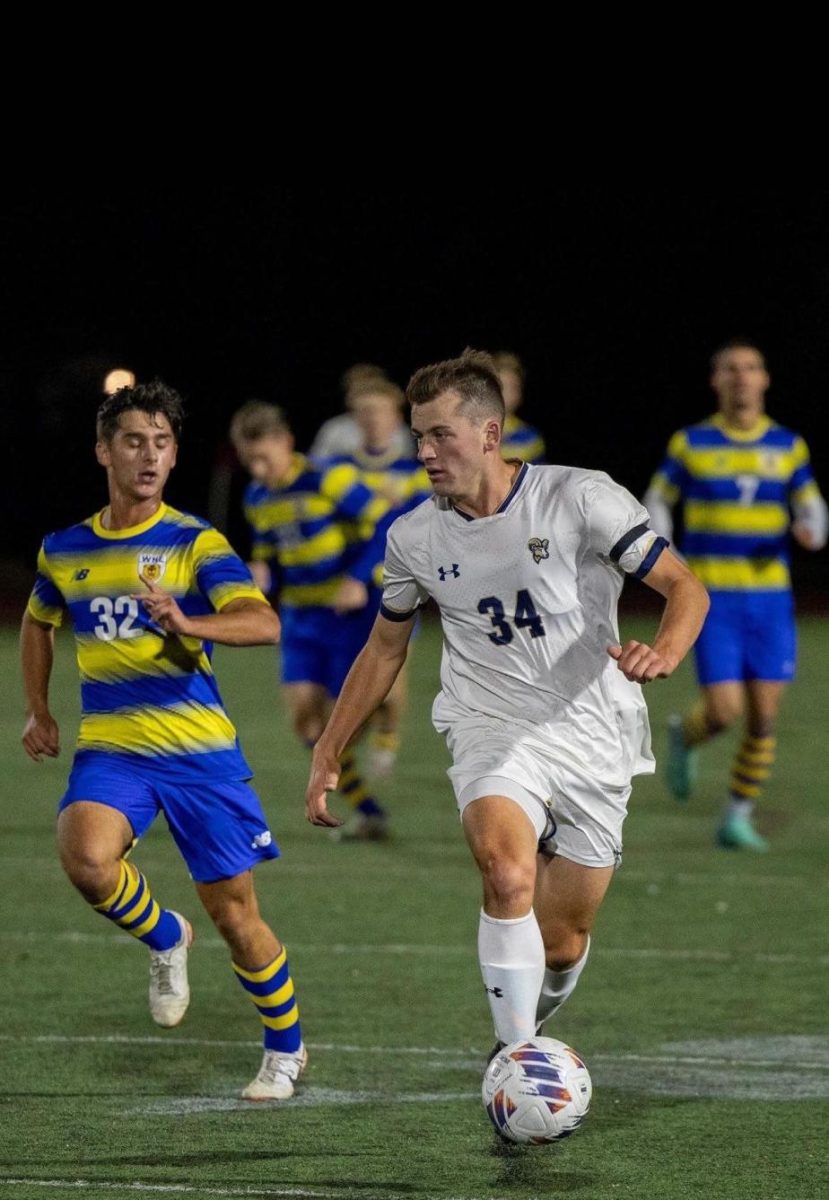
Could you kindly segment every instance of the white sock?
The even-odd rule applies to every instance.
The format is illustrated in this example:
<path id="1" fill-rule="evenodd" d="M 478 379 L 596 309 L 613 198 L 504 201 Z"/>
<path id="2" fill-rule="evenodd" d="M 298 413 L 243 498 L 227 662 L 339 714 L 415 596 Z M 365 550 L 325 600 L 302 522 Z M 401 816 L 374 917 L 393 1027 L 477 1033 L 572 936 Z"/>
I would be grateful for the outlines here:
<path id="1" fill-rule="evenodd" d="M 726 809 L 726 817 L 750 818 L 754 808 L 754 801 L 750 798 L 745 798 L 730 796 Z"/>
<path id="2" fill-rule="evenodd" d="M 534 1036 L 536 1027 L 535 1015 L 544 973 L 544 948 L 541 934 L 533 909 L 526 916 L 515 919 L 496 919 L 481 911 L 478 938 L 479 961 L 498 1040 L 506 1044 Z"/>
<path id="3" fill-rule="evenodd" d="M 565 970 L 557 971 L 546 968 L 536 1014 L 536 1021 L 539 1026 L 558 1009 L 572 993 L 586 964 L 590 949 L 590 937 L 588 934 L 586 947 L 580 959 Z"/>

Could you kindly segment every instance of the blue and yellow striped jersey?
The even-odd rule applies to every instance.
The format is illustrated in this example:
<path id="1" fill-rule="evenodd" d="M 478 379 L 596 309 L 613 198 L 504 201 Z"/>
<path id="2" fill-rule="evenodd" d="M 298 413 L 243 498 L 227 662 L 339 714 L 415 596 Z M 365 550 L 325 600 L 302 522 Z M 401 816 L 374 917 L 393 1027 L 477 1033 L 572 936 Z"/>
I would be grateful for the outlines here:
<path id="1" fill-rule="evenodd" d="M 385 528 L 391 508 L 387 500 L 368 487 L 351 461 L 324 460 L 316 462 L 296 453 L 289 475 L 277 489 L 253 482 L 247 487 L 244 500 L 245 513 L 253 533 L 252 557 L 259 561 L 276 560 L 280 570 L 280 606 L 301 609 L 329 607 L 345 575 L 369 583 L 375 566 L 384 554 Z"/>
<path id="2" fill-rule="evenodd" d="M 407 511 L 432 495 L 432 489 L 427 472 L 417 459 L 409 455 L 400 456 L 395 446 L 383 455 L 361 449 L 336 461 L 352 462 L 358 469 L 362 479 L 372 491 L 386 498 L 394 511 L 395 517 Z"/>
<path id="3" fill-rule="evenodd" d="M 783 591 L 790 587 L 789 538 L 790 505 L 820 496 L 811 470 L 807 446 L 800 436 L 763 416 L 752 430 L 740 431 L 728 426 L 720 413 L 707 420 L 673 434 L 665 459 L 650 485 L 669 506 L 682 501 L 683 534 L 681 548 L 691 568 L 709 590 Z"/>
<path id="4" fill-rule="evenodd" d="M 212 643 L 166 633 L 153 623 L 135 595 L 144 590 L 139 571 L 170 592 L 188 617 L 208 614 L 239 598 L 264 599 L 245 566 L 222 535 L 203 520 L 162 504 L 156 515 L 138 526 L 113 532 L 102 527 L 100 513 L 73 527 L 46 536 L 41 547 L 35 584 L 27 608 L 33 619 L 59 627 L 67 610 L 73 623 L 80 676 L 82 715 L 77 746 L 78 752 L 102 752 L 179 779 L 199 777 L 246 779 L 253 775 L 239 747 L 236 732 L 224 708 L 210 662 Z"/>
<path id="5" fill-rule="evenodd" d="M 544 439 L 539 431 L 513 414 L 506 414 L 501 443 L 503 458 L 516 458 L 526 462 L 537 464 L 543 463 L 546 451 Z"/>
<path id="6" fill-rule="evenodd" d="M 399 456 L 396 447 L 392 447 L 385 455 L 376 454 L 364 449 L 357 450 L 350 456 L 341 460 L 353 463 L 359 469 L 361 477 L 373 491 L 385 497 L 391 505 L 390 522 L 432 496 L 433 492 L 427 472 L 417 459 L 410 456 Z M 377 589 L 382 589 L 384 553 L 376 563 L 372 575 L 372 584 Z"/>

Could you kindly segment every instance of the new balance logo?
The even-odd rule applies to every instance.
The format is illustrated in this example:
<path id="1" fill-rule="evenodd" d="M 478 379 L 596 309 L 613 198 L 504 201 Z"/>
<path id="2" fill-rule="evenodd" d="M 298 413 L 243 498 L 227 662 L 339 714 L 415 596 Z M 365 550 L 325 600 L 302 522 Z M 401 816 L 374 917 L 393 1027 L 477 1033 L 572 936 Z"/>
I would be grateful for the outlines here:
<path id="1" fill-rule="evenodd" d="M 74 580 L 77 581 L 82 581 L 86 579 L 90 572 L 90 568 L 82 568 L 75 573 Z"/>
<path id="2" fill-rule="evenodd" d="M 459 564 L 453 563 L 450 569 L 442 566 L 438 568 L 439 577 L 441 581 L 445 581 L 448 575 L 451 575 L 456 578 L 460 575 Z"/>
<path id="3" fill-rule="evenodd" d="M 485 991 L 493 995 L 497 998 L 503 998 L 503 993 L 501 988 L 496 986 L 492 988 L 485 987 Z"/>

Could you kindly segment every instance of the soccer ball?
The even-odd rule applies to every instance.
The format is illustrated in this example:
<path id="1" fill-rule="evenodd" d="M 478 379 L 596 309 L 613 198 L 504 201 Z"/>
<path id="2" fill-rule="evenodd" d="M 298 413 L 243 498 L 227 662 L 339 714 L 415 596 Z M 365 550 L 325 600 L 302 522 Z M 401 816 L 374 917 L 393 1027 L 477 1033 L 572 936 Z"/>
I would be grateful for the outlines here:
<path id="1" fill-rule="evenodd" d="M 482 1087 L 483 1104 L 497 1132 L 508 1141 L 526 1144 L 545 1144 L 567 1137 L 581 1125 L 588 1113 L 592 1092 L 592 1083 L 588 1069 L 579 1055 L 563 1042 L 545 1037 L 538 1036 L 506 1045 L 491 1060 L 484 1075 Z"/>

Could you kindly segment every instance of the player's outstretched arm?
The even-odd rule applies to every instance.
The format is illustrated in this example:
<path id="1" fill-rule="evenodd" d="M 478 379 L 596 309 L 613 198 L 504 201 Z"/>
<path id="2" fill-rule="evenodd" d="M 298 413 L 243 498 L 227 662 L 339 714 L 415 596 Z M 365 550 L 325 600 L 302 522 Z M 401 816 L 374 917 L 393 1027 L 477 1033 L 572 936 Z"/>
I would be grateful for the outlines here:
<path id="1" fill-rule="evenodd" d="M 404 621 L 392 621 L 380 614 L 376 619 L 367 643 L 352 665 L 325 729 L 315 745 L 306 797 L 306 818 L 314 825 L 335 827 L 343 823 L 327 808 L 327 793 L 336 789 L 340 771 L 340 756 L 354 735 L 386 697 L 406 658 L 409 640 L 414 624 L 414 617 Z"/>
<path id="2" fill-rule="evenodd" d="M 174 597 L 142 574 L 140 578 L 148 590 L 134 595 L 142 604 L 152 620 L 166 632 L 232 646 L 247 646 L 278 643 L 280 634 L 280 620 L 270 604 L 253 598 L 240 598 L 230 601 L 220 612 L 189 618 L 182 611 Z"/>
<path id="3" fill-rule="evenodd" d="M 39 622 L 26 611 L 22 621 L 20 642 L 22 675 L 26 704 L 26 719 L 22 739 L 25 751 L 34 761 L 39 762 L 42 756 L 57 757 L 60 747 L 59 726 L 50 713 L 48 700 L 49 684 L 54 658 L 54 627 L 50 624 Z"/>
<path id="4" fill-rule="evenodd" d="M 704 587 L 685 565 L 666 547 L 644 579 L 645 583 L 664 597 L 666 602 L 661 621 L 652 645 L 635 641 L 608 647 L 608 652 L 628 679 L 643 684 L 658 678 L 664 678 L 673 673 L 696 641 L 710 605 L 709 597 Z"/>

